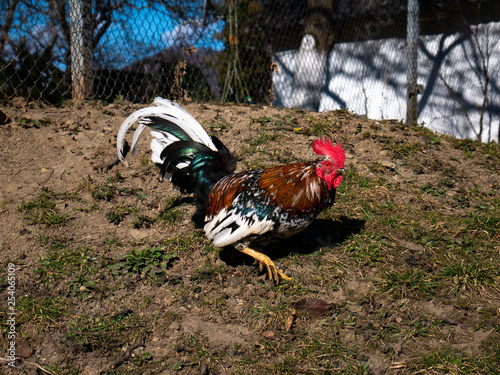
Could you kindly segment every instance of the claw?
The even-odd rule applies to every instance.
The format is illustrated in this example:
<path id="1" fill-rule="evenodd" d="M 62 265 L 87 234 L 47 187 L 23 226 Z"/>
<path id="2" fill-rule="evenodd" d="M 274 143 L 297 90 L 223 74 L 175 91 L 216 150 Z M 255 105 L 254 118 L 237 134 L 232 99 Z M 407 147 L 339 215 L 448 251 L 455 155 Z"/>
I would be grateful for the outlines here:
<path id="1" fill-rule="evenodd" d="M 243 248 L 245 249 L 240 250 L 241 252 L 246 254 L 252 257 L 259 263 L 259 267 L 260 271 L 263 271 L 265 267 L 267 273 L 267 277 L 275 283 L 278 284 L 281 278 L 288 281 L 292 279 L 279 270 L 272 260 L 266 255 L 258 252 L 248 247 Z"/>

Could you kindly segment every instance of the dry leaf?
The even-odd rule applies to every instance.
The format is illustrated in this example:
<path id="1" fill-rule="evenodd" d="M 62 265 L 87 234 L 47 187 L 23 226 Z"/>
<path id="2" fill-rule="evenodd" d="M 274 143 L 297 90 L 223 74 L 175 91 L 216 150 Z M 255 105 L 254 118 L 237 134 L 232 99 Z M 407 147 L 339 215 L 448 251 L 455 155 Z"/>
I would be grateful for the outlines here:
<path id="1" fill-rule="evenodd" d="M 25 341 L 21 343 L 17 350 L 19 354 L 19 356 L 23 358 L 27 358 L 31 356 L 32 355 L 34 351 L 27 341 Z"/>
<path id="2" fill-rule="evenodd" d="M 6 114 L 0 110 L 0 125 L 1 125 L 8 124 L 6 123 L 10 122 L 10 120 Z"/>
<path id="3" fill-rule="evenodd" d="M 289 332 L 293 324 L 295 318 L 296 312 L 296 310 L 292 310 L 291 314 L 290 315 L 287 319 L 286 330 L 285 328 L 286 332 Z"/>
<path id="4" fill-rule="evenodd" d="M 302 312 L 306 312 L 310 314 L 314 317 L 325 315 L 329 312 L 329 310 L 335 307 L 335 304 L 333 303 L 330 304 L 320 299 L 314 298 L 306 298 L 302 299 L 295 303 L 294 307 L 295 307 L 297 311 Z"/>

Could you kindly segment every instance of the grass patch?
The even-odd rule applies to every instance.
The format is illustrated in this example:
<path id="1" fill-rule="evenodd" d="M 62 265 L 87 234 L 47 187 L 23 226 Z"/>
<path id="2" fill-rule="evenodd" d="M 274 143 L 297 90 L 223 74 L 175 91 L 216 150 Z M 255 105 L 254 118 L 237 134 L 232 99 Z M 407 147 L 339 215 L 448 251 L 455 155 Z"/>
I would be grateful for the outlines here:
<path id="1" fill-rule="evenodd" d="M 90 185 L 90 188 L 93 199 L 100 200 L 110 201 L 117 193 L 117 188 L 114 186 L 110 184 L 105 184 L 101 185 Z"/>
<path id="2" fill-rule="evenodd" d="M 67 314 L 67 303 L 63 298 L 59 296 L 35 298 L 33 295 L 26 295 L 17 301 L 16 306 L 20 316 L 19 323 L 22 324 L 28 322 L 39 325 L 43 324 L 54 323 L 62 316 Z"/>
<path id="3" fill-rule="evenodd" d="M 466 230 L 470 231 L 480 236 L 485 236 L 489 238 L 500 235 L 500 215 L 497 210 L 496 212 L 476 213 L 469 213 L 467 219 L 467 225 Z"/>
<path id="4" fill-rule="evenodd" d="M 387 292 L 397 298 L 407 298 L 411 297 L 416 298 L 429 298 L 433 296 L 437 293 L 440 284 L 426 272 L 420 269 L 407 269 L 402 271 L 388 271 L 383 274 L 379 284 L 382 291 Z"/>
<path id="5" fill-rule="evenodd" d="M 447 189 L 440 187 L 435 187 L 430 184 L 427 184 L 423 186 L 422 189 L 424 192 L 433 196 L 440 197 L 445 197 Z"/>
<path id="6" fill-rule="evenodd" d="M 230 126 L 228 122 L 224 119 L 220 117 L 216 117 L 213 122 L 209 123 L 208 128 L 209 126 L 209 132 L 213 135 L 220 134 Z"/>
<path id="7" fill-rule="evenodd" d="M 492 259 L 464 259 L 449 255 L 440 273 L 444 283 L 449 285 L 450 292 L 455 295 L 464 294 L 471 296 L 476 293 L 482 294 L 485 291 L 494 289 L 500 292 L 500 265 Z"/>
<path id="8" fill-rule="evenodd" d="M 171 251 L 166 253 L 164 248 L 155 248 L 149 247 L 141 250 L 133 250 L 118 262 L 111 266 L 113 274 L 117 275 L 120 273 L 124 273 L 129 275 L 138 274 L 142 274 L 150 278 L 154 278 L 163 273 L 171 264 L 176 257 L 176 254 Z"/>
<path id="9" fill-rule="evenodd" d="M 56 279 L 74 275 L 86 275 L 94 273 L 99 269 L 102 259 L 98 261 L 98 258 L 94 255 L 94 251 L 85 247 L 79 247 L 75 249 L 71 248 L 66 248 L 64 243 L 59 241 L 54 241 L 47 255 L 39 260 L 37 268 L 34 271 L 39 274 L 43 282 L 51 282 Z"/>
<path id="10" fill-rule="evenodd" d="M 327 116 L 322 115 L 318 116 L 305 116 L 305 122 L 310 126 L 302 131 L 304 134 L 309 135 L 321 136 L 330 135 L 334 132 L 336 128 L 340 126 L 339 119 L 337 116 Z M 333 111 L 341 117 L 346 118 L 352 117 L 352 115 L 347 111 L 343 109 Z"/>
<path id="11" fill-rule="evenodd" d="M 453 352 L 448 348 L 441 348 L 441 349 L 422 355 L 417 368 L 422 372 L 424 368 L 430 373 L 436 373 L 440 374 L 455 373 L 467 374 L 488 373 L 483 371 L 490 366 L 484 367 L 485 363 L 480 363 L 480 357 Z"/>
<path id="12" fill-rule="evenodd" d="M 112 209 L 106 214 L 106 218 L 109 222 L 115 224 L 113 225 L 117 225 L 123 221 L 126 217 L 132 213 L 133 213 L 137 212 L 137 208 L 133 207 L 123 204 L 119 206 Z"/>
<path id="13" fill-rule="evenodd" d="M 373 265 L 383 259 L 384 250 L 387 246 L 386 241 L 376 234 L 366 232 L 353 236 L 351 239 L 346 245 L 344 249 L 353 259 L 365 265 Z"/>
<path id="14" fill-rule="evenodd" d="M 401 158 L 409 156 L 413 154 L 417 151 L 422 149 L 422 145 L 417 142 L 411 142 L 405 139 L 395 139 L 392 137 L 380 137 L 383 142 L 383 148 L 394 152 L 397 158 Z"/>
<path id="15" fill-rule="evenodd" d="M 121 182 L 122 182 L 126 180 L 126 177 L 124 177 L 118 172 L 116 172 L 115 175 L 111 176 L 112 177 L 107 177 L 107 180 L 112 183 Z"/>
<path id="16" fill-rule="evenodd" d="M 68 214 L 61 214 L 56 207 L 56 202 L 52 199 L 54 195 L 44 191 L 35 199 L 31 201 L 22 201 L 21 205 L 18 207 L 18 211 L 23 213 L 23 218 L 30 221 L 33 224 L 43 224 L 52 227 L 56 227 L 64 225 L 67 223 L 67 218 Z"/>
<path id="17" fill-rule="evenodd" d="M 122 312 L 109 315 L 82 316 L 71 320 L 63 341 L 66 346 L 70 348 L 75 352 L 89 353 L 99 349 L 116 350 L 117 345 L 132 341 L 137 338 L 144 329 L 144 324 L 138 315 L 127 309 Z"/>
<path id="18" fill-rule="evenodd" d="M 182 210 L 167 207 L 160 212 L 157 217 L 156 220 L 163 223 L 167 225 L 171 225 L 178 224 L 181 219 L 182 219 L 184 214 Z"/>
<path id="19" fill-rule="evenodd" d="M 255 147 L 267 144 L 267 143 L 275 141 L 280 137 L 280 134 L 279 134 L 275 132 L 264 132 L 257 136 L 255 137 L 249 141 L 249 145 Z"/>
<path id="20" fill-rule="evenodd" d="M 152 225 L 155 221 L 156 220 L 146 215 L 138 214 L 136 218 L 134 220 L 132 224 L 133 228 L 137 229 L 142 228 L 148 228 L 152 226 Z"/>

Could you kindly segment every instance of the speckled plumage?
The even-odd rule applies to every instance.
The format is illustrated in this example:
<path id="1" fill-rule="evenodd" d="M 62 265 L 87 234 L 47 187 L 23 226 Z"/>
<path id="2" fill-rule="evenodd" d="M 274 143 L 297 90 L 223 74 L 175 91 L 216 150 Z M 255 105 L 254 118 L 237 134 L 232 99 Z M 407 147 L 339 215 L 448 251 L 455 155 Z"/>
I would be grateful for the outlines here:
<path id="1" fill-rule="evenodd" d="M 296 163 L 234 174 L 236 163 L 235 159 L 221 141 L 208 135 L 194 118 L 178 105 L 162 98 L 155 98 L 155 107 L 144 108 L 133 113 L 122 124 L 117 136 L 117 150 L 119 158 L 123 161 L 125 146 L 125 135 L 135 122 L 139 124 L 134 136 L 131 148 L 134 152 L 140 135 L 146 126 L 152 129 L 152 160 L 161 166 L 160 179 L 165 175 L 183 193 L 194 193 L 200 206 L 206 213 L 204 229 L 207 237 L 218 247 L 232 245 L 242 252 L 255 258 L 268 271 L 268 276 L 276 282 L 281 278 L 290 279 L 276 267 L 269 257 L 248 247 L 251 242 L 265 240 L 275 237 L 287 237 L 307 227 L 320 212 L 334 203 L 336 187 L 341 183 L 345 157 L 344 151 L 339 142 L 335 147 L 329 137 L 313 141 L 312 149 L 322 158 L 314 162 Z"/>
<path id="2" fill-rule="evenodd" d="M 236 242 L 248 242 L 258 236 L 267 233 L 266 237 L 287 237 L 305 228 L 324 209 L 332 205 L 335 198 L 335 190 L 328 190 L 327 184 L 318 177 L 315 171 L 316 163 L 296 163 L 287 165 L 234 174 L 223 178 L 214 186 L 209 195 L 206 207 L 206 224 L 204 229 L 208 238 L 214 241 L 216 246 L 224 246 Z"/>

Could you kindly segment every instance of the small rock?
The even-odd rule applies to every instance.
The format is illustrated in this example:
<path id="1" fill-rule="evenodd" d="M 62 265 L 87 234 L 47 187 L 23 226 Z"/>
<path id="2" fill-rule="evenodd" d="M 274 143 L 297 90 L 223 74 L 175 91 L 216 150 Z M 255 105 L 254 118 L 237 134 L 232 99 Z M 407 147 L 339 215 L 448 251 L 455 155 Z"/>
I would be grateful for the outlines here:
<path id="1" fill-rule="evenodd" d="M 174 298 L 168 297 L 170 298 L 165 297 L 163 301 L 165 304 L 165 305 L 169 306 L 172 305 L 173 301 L 174 303 Z"/>
<path id="2" fill-rule="evenodd" d="M 238 326 L 237 328 L 242 335 L 250 335 L 250 330 L 246 327 L 242 326 Z"/>
<path id="3" fill-rule="evenodd" d="M 42 173 L 47 173 L 52 171 L 52 169 L 48 168 L 46 168 L 42 167 L 41 170 Z"/>
<path id="4" fill-rule="evenodd" d="M 267 330 L 269 331 L 264 331 L 262 334 L 265 338 L 272 339 L 276 336 L 275 335 L 274 331 Z"/>
<path id="5" fill-rule="evenodd" d="M 130 229 L 129 234 L 135 241 L 140 241 L 149 236 L 149 232 L 148 230 Z"/>
<path id="6" fill-rule="evenodd" d="M 28 101 L 26 98 L 20 97 L 16 97 L 11 100 L 12 105 L 13 105 L 17 107 L 24 107 L 27 105 Z"/>
<path id="7" fill-rule="evenodd" d="M 47 117 L 45 114 L 41 113 L 27 113 L 22 116 L 28 120 L 37 121 L 43 121 L 47 119 Z"/>
<path id="8" fill-rule="evenodd" d="M 80 197 L 82 200 L 88 203 L 93 203 L 94 201 L 94 199 L 91 193 L 89 192 L 84 192 Z"/>
<path id="9" fill-rule="evenodd" d="M 174 321 L 170 324 L 169 329 L 176 331 L 180 330 L 181 327 L 179 322 L 178 321 Z"/>
<path id="10" fill-rule="evenodd" d="M 100 371 L 96 368 L 91 366 L 87 366 L 83 369 L 83 373 L 89 375 L 99 375 L 100 373 Z"/>
<path id="11" fill-rule="evenodd" d="M 4 189 L 5 192 L 7 193 L 11 193 L 17 191 L 20 187 L 20 186 L 12 184 L 11 185 L 7 185 Z"/>
<path id="12" fill-rule="evenodd" d="M 27 341 L 23 341 L 17 349 L 17 353 L 18 352 L 20 357 L 25 358 L 26 358 L 30 357 L 33 353 L 34 350 L 33 349 L 29 344 Z"/>
<path id="13" fill-rule="evenodd" d="M 186 287 L 187 286 L 191 285 L 191 279 L 190 275 L 183 275 L 182 278 L 183 283 Z"/>
<path id="14" fill-rule="evenodd" d="M 62 211 L 67 207 L 67 204 L 65 203 L 59 203 L 57 204 L 56 204 L 55 208 L 57 209 L 55 210 Z"/>
<path id="15" fill-rule="evenodd" d="M 208 367 L 206 363 L 204 362 L 203 361 L 200 365 L 200 375 L 208 375 L 209 373 Z"/>
<path id="16" fill-rule="evenodd" d="M 382 160 L 381 165 L 389 169 L 395 170 L 396 168 L 396 164 L 392 162 L 388 161 L 383 161 Z"/>

